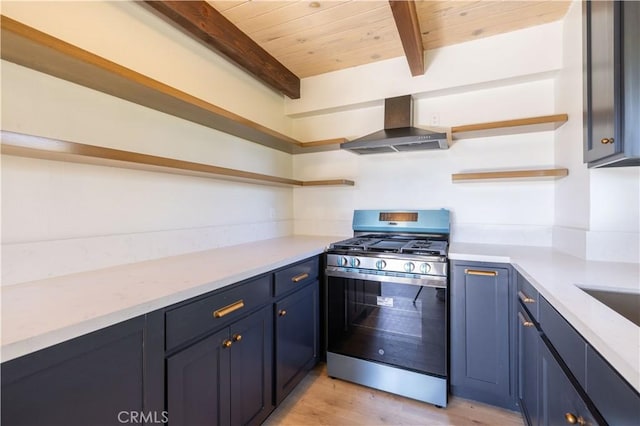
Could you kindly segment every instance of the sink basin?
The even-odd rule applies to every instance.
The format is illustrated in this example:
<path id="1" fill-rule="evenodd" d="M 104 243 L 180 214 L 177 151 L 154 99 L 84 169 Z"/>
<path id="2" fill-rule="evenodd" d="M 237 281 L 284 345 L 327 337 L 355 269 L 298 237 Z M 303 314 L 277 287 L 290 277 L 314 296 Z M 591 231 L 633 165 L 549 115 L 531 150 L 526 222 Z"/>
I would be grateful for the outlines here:
<path id="1" fill-rule="evenodd" d="M 610 308 L 640 327 L 640 293 L 613 291 L 595 289 L 580 287 L 578 288 L 595 298 Z"/>

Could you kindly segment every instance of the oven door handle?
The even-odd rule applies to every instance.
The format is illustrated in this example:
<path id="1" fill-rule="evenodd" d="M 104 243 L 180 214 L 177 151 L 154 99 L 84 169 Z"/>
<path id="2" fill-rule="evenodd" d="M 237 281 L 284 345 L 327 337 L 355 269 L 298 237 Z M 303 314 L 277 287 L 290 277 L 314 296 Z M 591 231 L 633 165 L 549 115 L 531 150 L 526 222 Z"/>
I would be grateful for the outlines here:
<path id="1" fill-rule="evenodd" d="M 442 288 L 447 288 L 447 276 L 442 276 L 430 275 L 417 278 L 401 274 L 397 276 L 372 274 L 361 271 L 346 271 L 340 268 L 328 266 L 325 270 L 325 275 L 328 277 L 337 277 L 382 282 L 390 282 L 402 284 L 406 284 Z"/>

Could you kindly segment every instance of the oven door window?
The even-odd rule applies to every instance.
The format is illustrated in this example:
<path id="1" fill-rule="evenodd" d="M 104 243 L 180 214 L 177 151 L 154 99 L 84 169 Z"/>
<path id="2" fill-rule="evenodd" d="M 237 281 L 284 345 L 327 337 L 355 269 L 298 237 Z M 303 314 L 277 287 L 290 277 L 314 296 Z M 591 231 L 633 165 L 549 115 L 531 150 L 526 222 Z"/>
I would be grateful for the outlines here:
<path id="1" fill-rule="evenodd" d="M 447 313 L 446 289 L 404 284 L 335 277 L 329 277 L 327 289 L 328 295 L 327 327 L 328 331 L 328 351 L 334 353 L 387 364 L 419 372 L 446 377 L 446 323 Z"/>

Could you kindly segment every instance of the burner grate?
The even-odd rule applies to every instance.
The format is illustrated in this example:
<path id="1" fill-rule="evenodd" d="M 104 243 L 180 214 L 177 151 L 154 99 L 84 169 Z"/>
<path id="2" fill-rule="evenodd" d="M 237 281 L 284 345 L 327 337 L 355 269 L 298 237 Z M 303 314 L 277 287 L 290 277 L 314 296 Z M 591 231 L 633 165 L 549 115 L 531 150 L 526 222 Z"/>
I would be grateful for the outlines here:
<path id="1" fill-rule="evenodd" d="M 447 242 L 443 240 L 437 240 L 429 237 L 417 238 L 413 236 L 399 235 L 378 235 L 361 236 L 338 242 L 331 245 L 331 249 L 343 250 L 355 252 L 398 253 L 435 256 L 447 256 Z"/>
<path id="2" fill-rule="evenodd" d="M 371 245 L 375 244 L 381 241 L 381 240 L 377 238 L 365 237 L 357 237 L 354 238 L 335 243 L 331 245 L 332 248 L 337 249 L 350 250 L 367 251 Z"/>
<path id="3" fill-rule="evenodd" d="M 438 255 L 442 256 L 446 255 L 447 244 L 445 241 L 435 240 L 412 240 L 401 248 L 400 253 L 415 254 Z"/>

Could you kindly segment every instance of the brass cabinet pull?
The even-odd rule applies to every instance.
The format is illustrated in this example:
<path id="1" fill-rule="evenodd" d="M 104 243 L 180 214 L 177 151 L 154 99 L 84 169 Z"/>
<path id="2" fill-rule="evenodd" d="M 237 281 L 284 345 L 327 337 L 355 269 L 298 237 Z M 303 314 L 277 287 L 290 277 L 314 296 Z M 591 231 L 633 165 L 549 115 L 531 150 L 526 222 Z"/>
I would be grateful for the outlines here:
<path id="1" fill-rule="evenodd" d="M 309 277 L 309 274 L 307 273 L 303 273 L 301 274 L 296 276 L 291 279 L 293 281 L 291 282 L 297 283 Z"/>
<path id="2" fill-rule="evenodd" d="M 613 137 L 611 138 L 605 138 L 601 139 L 601 143 L 604 144 L 614 143 L 614 139 Z"/>
<path id="3" fill-rule="evenodd" d="M 213 312 L 213 316 L 216 318 L 220 318 L 244 307 L 244 303 L 242 299 L 224 307 Z"/>
<path id="4" fill-rule="evenodd" d="M 522 325 L 525 327 L 530 327 L 534 326 L 534 323 L 526 319 L 522 313 L 518 312 L 518 316 Z"/>
<path id="5" fill-rule="evenodd" d="M 242 335 L 240 334 L 235 334 L 232 338 L 233 342 L 238 342 L 242 340 Z"/>
<path id="6" fill-rule="evenodd" d="M 489 276 L 497 276 L 499 272 L 495 271 L 485 271 L 479 270 L 465 269 L 465 274 L 470 275 Z"/>
<path id="7" fill-rule="evenodd" d="M 279 316 L 282 317 L 286 316 L 287 312 L 287 311 L 283 309 L 284 310 L 280 310 L 278 313 Z"/>
<path id="8" fill-rule="evenodd" d="M 518 291 L 518 296 L 520 300 L 524 303 L 535 303 L 535 299 L 532 298 L 528 296 L 523 292 L 522 291 Z"/>
<path id="9" fill-rule="evenodd" d="M 222 344 L 223 348 L 230 348 L 232 345 L 232 341 L 228 339 L 225 339 Z"/>
<path id="10" fill-rule="evenodd" d="M 580 416 L 577 416 L 572 413 L 566 413 L 565 415 L 565 419 L 568 424 L 573 424 L 586 425 L 586 422 L 584 418 Z"/>

